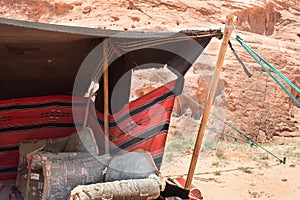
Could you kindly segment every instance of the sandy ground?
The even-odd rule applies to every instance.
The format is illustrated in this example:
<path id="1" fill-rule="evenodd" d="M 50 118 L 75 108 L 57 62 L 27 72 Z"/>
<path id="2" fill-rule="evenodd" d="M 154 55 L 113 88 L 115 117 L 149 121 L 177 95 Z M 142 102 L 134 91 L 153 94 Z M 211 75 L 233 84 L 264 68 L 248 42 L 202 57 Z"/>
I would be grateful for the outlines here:
<path id="1" fill-rule="evenodd" d="M 286 156 L 287 160 L 286 164 L 281 164 L 273 157 L 256 147 L 250 147 L 250 145 L 230 141 L 226 142 L 222 141 L 217 142 L 213 150 L 206 151 L 200 155 L 194 178 L 193 184 L 203 192 L 204 199 L 215 200 L 231 199 L 244 200 L 248 199 L 273 200 L 293 200 L 300 199 L 300 139 L 293 138 L 289 139 L 278 138 L 275 142 L 264 145 L 268 150 L 273 152 L 281 158 Z M 168 176 L 187 174 L 192 152 L 187 151 L 185 154 L 179 155 L 173 152 L 174 156 L 167 161 L 162 169 L 163 175 Z"/>

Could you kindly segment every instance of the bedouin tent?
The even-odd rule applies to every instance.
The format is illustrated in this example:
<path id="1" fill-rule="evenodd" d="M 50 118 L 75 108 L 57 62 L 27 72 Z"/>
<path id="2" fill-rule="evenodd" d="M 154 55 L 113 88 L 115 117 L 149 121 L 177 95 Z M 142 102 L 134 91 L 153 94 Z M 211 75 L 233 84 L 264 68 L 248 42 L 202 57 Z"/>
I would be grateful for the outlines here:
<path id="1" fill-rule="evenodd" d="M 162 32 L 158 33 L 105 30 L 89 28 L 46 24 L 0 18 L 0 175 L 0 179 L 16 178 L 18 159 L 18 145 L 23 140 L 63 137 L 75 132 L 77 125 L 82 127 L 87 99 L 83 97 L 88 90 L 92 81 L 99 82 L 99 89 L 96 96 L 95 103 L 91 105 L 89 116 L 89 125 L 93 130 L 99 147 L 103 152 L 102 139 L 104 122 L 103 117 L 104 106 L 102 73 L 104 69 L 103 46 L 103 41 L 108 40 L 107 58 L 109 65 L 108 69 L 109 109 L 109 129 L 110 139 L 119 149 L 131 151 L 140 148 L 150 151 L 158 167 L 161 162 L 175 96 L 181 92 L 183 83 L 183 77 L 213 37 L 222 38 L 222 30 L 191 30 L 176 32 Z M 129 102 L 132 70 L 150 67 L 161 67 L 165 65 L 179 77 L 175 80 L 170 82 L 148 94 L 132 102 Z"/>

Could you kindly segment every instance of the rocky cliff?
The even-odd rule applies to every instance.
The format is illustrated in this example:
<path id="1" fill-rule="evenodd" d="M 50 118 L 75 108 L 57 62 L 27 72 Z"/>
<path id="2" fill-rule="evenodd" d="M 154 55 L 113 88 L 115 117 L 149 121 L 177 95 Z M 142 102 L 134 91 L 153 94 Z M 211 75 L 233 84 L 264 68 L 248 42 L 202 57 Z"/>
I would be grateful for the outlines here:
<path id="1" fill-rule="evenodd" d="M 159 31 L 172 30 L 217 28 L 223 27 L 225 16 L 231 14 L 238 16 L 235 25 L 239 34 L 252 48 L 258 52 L 290 79 L 295 82 L 299 81 L 300 67 L 299 53 L 300 49 L 300 0 L 285 1 L 281 0 L 267 1 L 263 0 L 259 1 L 223 0 L 219 1 L 183 0 L 121 0 L 117 1 L 111 0 L 46 0 L 0 0 L 0 16 L 8 18 L 21 19 L 39 22 L 85 26 L 110 29 Z M 283 91 L 237 43 L 233 42 L 235 49 L 251 72 L 253 76 L 248 78 L 231 52 L 228 50 L 221 77 L 224 85 L 224 104 L 226 115 L 226 120 L 232 123 L 261 142 L 267 141 L 276 136 L 284 136 L 291 137 L 300 136 L 300 111 L 295 105 L 291 104 L 290 99 Z M 201 58 L 187 75 L 187 82 L 198 83 L 201 72 Z M 205 55 L 209 57 L 211 63 L 215 63 L 220 41 L 213 40 L 206 50 Z M 186 84 L 187 92 L 196 98 L 204 98 L 195 91 L 195 86 Z M 226 127 L 225 132 L 233 132 Z M 205 79 L 200 78 L 200 82 Z"/>

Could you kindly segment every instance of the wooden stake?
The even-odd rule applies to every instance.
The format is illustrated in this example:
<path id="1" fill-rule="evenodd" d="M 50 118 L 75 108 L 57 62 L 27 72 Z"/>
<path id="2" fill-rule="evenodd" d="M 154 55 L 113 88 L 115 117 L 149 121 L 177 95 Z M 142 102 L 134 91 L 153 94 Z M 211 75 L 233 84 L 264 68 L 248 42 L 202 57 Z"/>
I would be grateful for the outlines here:
<path id="1" fill-rule="evenodd" d="M 109 85 L 108 78 L 108 41 L 106 38 L 103 43 L 103 56 L 104 72 L 103 76 L 104 94 L 104 123 L 105 141 L 105 153 L 108 154 L 110 153 L 109 142 L 109 123 L 108 119 L 109 113 L 109 92 L 108 83 Z"/>
<path id="2" fill-rule="evenodd" d="M 216 92 L 217 84 L 218 86 L 219 75 L 221 71 L 227 48 L 230 37 L 233 30 L 232 25 L 234 16 L 230 15 L 231 16 L 227 16 L 222 43 L 220 48 L 214 73 L 212 81 L 211 81 L 209 93 L 206 102 L 202 118 L 197 137 L 192 157 L 185 187 L 188 191 L 191 187 L 194 174 L 202 143 L 205 132 L 206 126 L 208 122 L 209 117 L 213 101 Z"/>

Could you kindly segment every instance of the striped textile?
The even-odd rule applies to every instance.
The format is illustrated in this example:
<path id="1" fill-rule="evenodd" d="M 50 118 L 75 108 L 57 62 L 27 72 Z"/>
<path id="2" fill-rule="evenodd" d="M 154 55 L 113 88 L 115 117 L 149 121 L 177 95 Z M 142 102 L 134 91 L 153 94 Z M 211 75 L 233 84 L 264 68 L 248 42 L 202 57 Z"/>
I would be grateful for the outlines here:
<path id="1" fill-rule="evenodd" d="M 63 95 L 48 96 L 27 98 L 22 98 L 0 101 L 0 180 L 14 178 L 15 179 L 19 157 L 18 148 L 20 141 L 25 140 L 65 137 L 77 131 L 74 122 L 74 120 L 78 128 L 82 126 L 87 98 L 79 97 L 75 97 Z M 175 96 L 179 92 L 175 91 L 176 86 L 179 81 L 173 81 L 124 106 L 118 113 L 109 116 L 110 135 L 110 139 L 118 148 L 113 148 L 112 153 L 117 153 L 122 150 L 131 151 L 138 149 L 143 149 L 151 153 L 158 167 L 161 164 L 165 143 Z M 103 130 L 103 114 L 91 108 L 88 121 L 89 127 L 93 129 L 100 151 L 104 150 Z"/>
<path id="2" fill-rule="evenodd" d="M 120 111 L 109 117 L 110 127 L 110 139 L 116 146 L 120 148 L 119 150 L 133 151 L 139 149 L 143 149 L 151 153 L 158 168 L 160 167 L 164 150 L 167 134 L 169 127 L 172 109 L 174 104 L 175 96 L 182 92 L 183 83 L 181 79 L 178 81 L 172 81 L 160 87 L 138 99 L 129 103 L 130 104 L 124 106 Z M 100 119 L 102 118 L 101 113 L 97 113 Z"/>
<path id="3" fill-rule="evenodd" d="M 16 174 L 16 168 L 18 164 L 18 149 L 19 143 L 23 140 L 54 138 L 67 136 L 76 131 L 74 124 L 73 113 L 83 113 L 85 108 L 85 98 L 77 98 L 78 102 L 74 103 L 73 110 L 76 112 L 72 112 L 72 96 L 57 95 L 55 96 L 50 96 L 4 100 L 0 101 L 0 179 L 4 179 L 15 178 Z"/>

